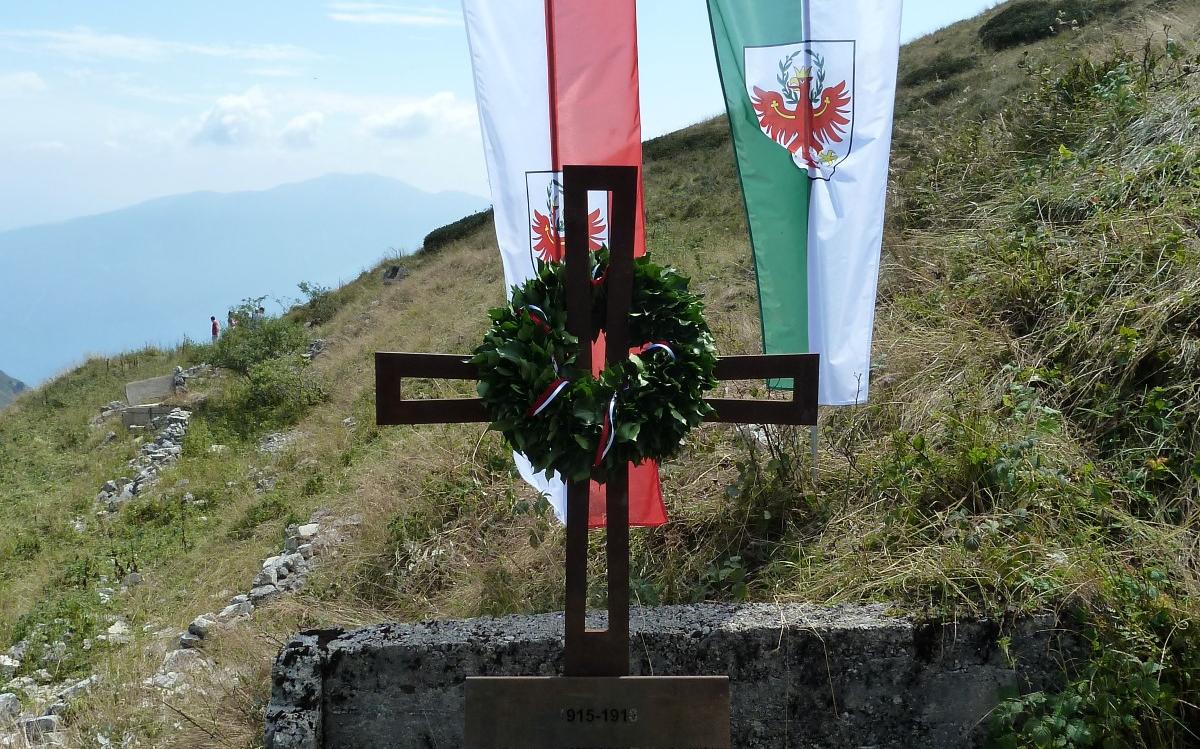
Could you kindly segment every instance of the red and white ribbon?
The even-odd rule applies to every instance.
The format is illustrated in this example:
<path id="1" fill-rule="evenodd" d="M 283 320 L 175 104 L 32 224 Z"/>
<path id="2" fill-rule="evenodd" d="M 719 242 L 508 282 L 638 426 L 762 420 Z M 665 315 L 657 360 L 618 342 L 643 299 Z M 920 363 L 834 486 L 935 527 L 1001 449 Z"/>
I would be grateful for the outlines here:
<path id="1" fill-rule="evenodd" d="M 607 267 L 602 274 L 599 274 L 600 268 L 598 264 L 593 270 L 593 277 L 591 282 L 593 287 L 599 286 L 603 284 L 607 281 L 608 271 Z"/>
<path id="2" fill-rule="evenodd" d="M 677 360 L 677 356 L 671 347 L 666 342 L 651 342 L 645 344 L 633 353 L 639 355 L 657 350 L 663 351 L 669 355 L 673 361 Z"/>
<path id="3" fill-rule="evenodd" d="M 529 409 L 527 415 L 531 417 L 538 415 L 546 409 L 566 388 L 570 384 L 569 380 L 559 377 L 543 392 Z"/>
<path id="4" fill-rule="evenodd" d="M 526 305 L 525 309 L 531 320 L 538 324 L 544 332 L 549 333 L 553 330 L 549 323 L 549 316 L 539 307 L 535 305 Z"/>
<path id="5" fill-rule="evenodd" d="M 602 428 L 602 430 L 596 456 L 594 463 L 594 467 L 599 467 L 607 456 L 614 444 L 616 435 L 615 422 L 615 410 L 617 402 L 617 395 L 615 392 L 610 401 Z"/>

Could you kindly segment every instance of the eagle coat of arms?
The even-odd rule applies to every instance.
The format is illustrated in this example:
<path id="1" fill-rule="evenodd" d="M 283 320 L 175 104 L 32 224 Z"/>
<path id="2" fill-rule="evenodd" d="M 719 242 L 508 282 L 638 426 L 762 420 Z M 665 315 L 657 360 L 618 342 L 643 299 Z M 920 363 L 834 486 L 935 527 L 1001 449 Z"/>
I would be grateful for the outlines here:
<path id="1" fill-rule="evenodd" d="M 761 130 L 766 136 L 789 152 L 797 167 L 807 170 L 811 178 L 828 180 L 851 152 L 853 139 L 855 48 L 854 41 L 806 41 L 793 44 L 745 48 L 745 68 L 746 88 Z"/>

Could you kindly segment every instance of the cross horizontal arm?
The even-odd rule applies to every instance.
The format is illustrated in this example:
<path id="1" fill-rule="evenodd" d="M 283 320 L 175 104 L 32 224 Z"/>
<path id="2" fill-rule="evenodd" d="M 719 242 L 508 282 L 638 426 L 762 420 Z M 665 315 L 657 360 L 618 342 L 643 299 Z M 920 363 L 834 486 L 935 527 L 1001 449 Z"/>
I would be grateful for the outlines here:
<path id="1" fill-rule="evenodd" d="M 477 368 L 469 362 L 469 356 L 441 354 L 375 352 L 376 393 L 376 424 L 383 425 L 490 422 L 480 398 L 430 399 L 403 399 L 402 378 L 419 378 L 473 380 L 477 379 Z"/>
<path id="2" fill-rule="evenodd" d="M 465 355 L 377 352 L 375 356 L 377 425 L 490 422 L 480 398 L 430 399 L 403 399 L 402 379 L 409 378 L 477 380 L 477 369 Z M 817 414 L 818 354 L 785 354 L 779 355 L 721 357 L 717 360 L 715 375 L 721 381 L 737 380 L 793 378 L 792 400 L 753 400 L 717 398 L 706 400 L 717 412 L 707 420 L 722 423 L 747 423 L 797 425 L 816 425 Z"/>

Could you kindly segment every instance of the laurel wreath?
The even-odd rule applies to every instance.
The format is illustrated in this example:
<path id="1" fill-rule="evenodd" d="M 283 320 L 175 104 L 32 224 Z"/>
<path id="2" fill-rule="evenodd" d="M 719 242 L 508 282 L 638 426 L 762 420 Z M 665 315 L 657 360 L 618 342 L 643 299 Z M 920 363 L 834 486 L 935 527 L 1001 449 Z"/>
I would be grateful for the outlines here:
<path id="1" fill-rule="evenodd" d="M 805 53 L 813 59 L 814 75 L 814 85 L 810 86 L 809 96 L 811 105 L 817 108 L 820 104 L 826 78 L 826 70 L 824 57 L 812 50 L 798 50 L 780 61 L 777 79 L 782 89 L 782 93 L 788 103 L 794 106 L 799 103 L 799 96 L 792 92 L 788 84 L 790 72 L 797 57 Z"/>
<path id="2" fill-rule="evenodd" d="M 478 392 L 495 430 L 500 431 L 514 449 L 526 455 L 536 470 L 547 470 L 573 481 L 602 477 L 626 463 L 668 459 L 677 453 L 687 433 L 713 411 L 702 396 L 714 387 L 715 348 L 700 298 L 688 290 L 689 279 L 642 256 L 635 260 L 630 325 L 631 355 L 594 375 L 577 367 L 579 341 L 566 330 L 566 266 L 562 263 L 540 263 L 535 276 L 514 290 L 509 306 L 490 310 L 491 326 L 471 360 L 479 372 Z M 599 330 L 606 314 L 608 250 L 592 253 L 592 330 Z"/>

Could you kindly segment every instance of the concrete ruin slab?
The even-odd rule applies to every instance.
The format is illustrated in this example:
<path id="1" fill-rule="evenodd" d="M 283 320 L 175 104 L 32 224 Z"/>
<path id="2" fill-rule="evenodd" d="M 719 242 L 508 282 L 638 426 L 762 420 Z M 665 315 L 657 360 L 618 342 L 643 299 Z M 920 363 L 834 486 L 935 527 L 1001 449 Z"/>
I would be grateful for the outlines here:
<path id="1" fill-rule="evenodd" d="M 174 394 L 174 375 L 168 375 L 128 383 L 125 385 L 126 401 L 131 406 L 147 405 L 160 403 Z"/>
<path id="2" fill-rule="evenodd" d="M 150 426 L 157 419 L 166 418 L 177 406 L 164 406 L 156 403 L 147 405 L 131 406 L 121 410 L 122 425 L 126 428 L 133 426 Z"/>
<path id="3" fill-rule="evenodd" d="M 1038 690 L 1062 680 L 1065 665 L 1087 654 L 1078 637 L 1057 627 L 1050 618 L 1026 620 L 1003 628 L 992 622 L 932 624 L 887 615 L 881 606 L 704 605 L 635 609 L 631 619 L 633 675 L 727 675 L 731 678 L 733 746 L 750 749 L 788 747 L 956 748 L 982 745 L 988 714 L 1005 692 Z M 272 697 L 267 713 L 267 749 L 358 749 L 462 746 L 465 677 L 561 674 L 563 615 L 548 615 L 381 625 L 350 631 L 314 631 L 298 634 L 282 650 L 275 665 Z M 1005 653 L 996 644 L 1001 634 L 1010 639 Z"/>

